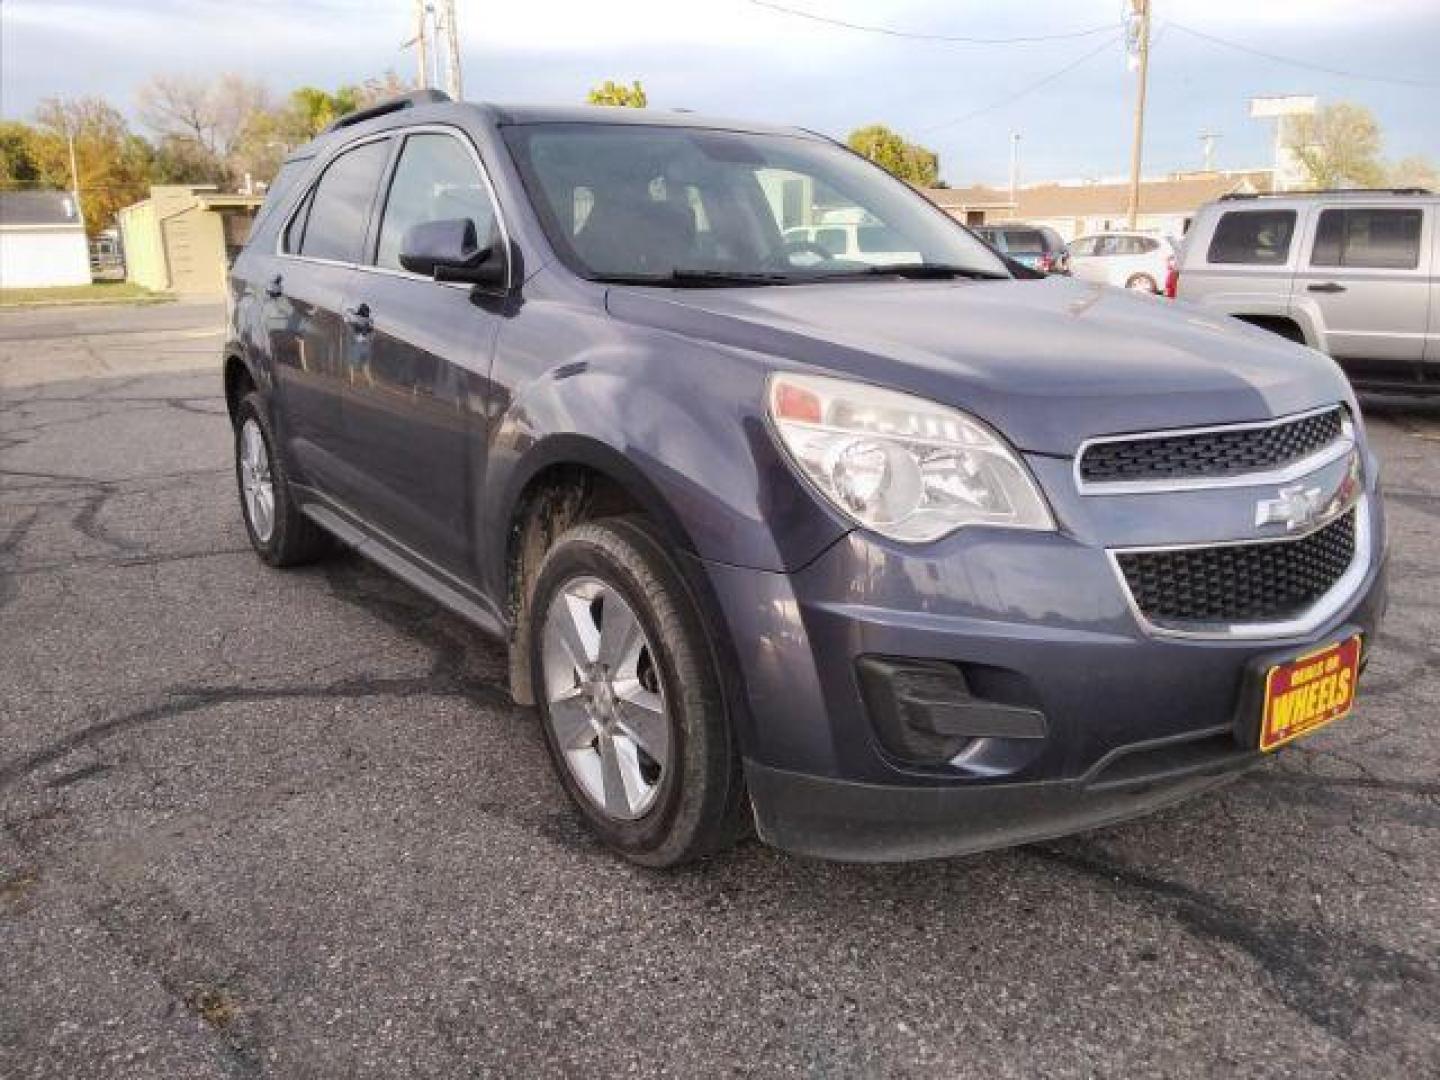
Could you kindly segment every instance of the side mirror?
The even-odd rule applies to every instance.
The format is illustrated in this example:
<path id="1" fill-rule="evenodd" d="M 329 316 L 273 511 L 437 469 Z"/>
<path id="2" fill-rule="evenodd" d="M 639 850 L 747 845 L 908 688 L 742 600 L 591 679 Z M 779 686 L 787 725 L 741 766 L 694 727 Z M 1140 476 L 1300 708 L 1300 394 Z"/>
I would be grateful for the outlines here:
<path id="1" fill-rule="evenodd" d="M 507 281 L 506 256 L 498 242 L 480 246 L 474 222 L 469 219 L 448 219 L 420 223 L 407 230 L 402 239 L 399 260 L 403 268 L 413 273 L 428 275 L 441 282 L 462 282 L 490 288 L 505 288 Z"/>

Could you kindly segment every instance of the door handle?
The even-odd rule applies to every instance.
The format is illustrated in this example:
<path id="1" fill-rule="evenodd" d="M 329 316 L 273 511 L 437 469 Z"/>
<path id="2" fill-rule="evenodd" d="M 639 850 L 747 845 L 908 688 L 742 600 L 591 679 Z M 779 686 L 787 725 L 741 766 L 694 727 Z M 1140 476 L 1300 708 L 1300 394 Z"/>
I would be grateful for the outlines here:
<path id="1" fill-rule="evenodd" d="M 283 283 L 281 275 L 277 274 L 269 279 L 265 286 L 265 292 L 267 296 L 273 299 L 280 298 L 283 294 Z"/>
<path id="2" fill-rule="evenodd" d="M 345 323 L 355 334 L 363 336 L 369 334 L 373 329 L 373 323 L 370 310 L 367 304 L 362 303 L 355 307 L 347 307 L 343 309 L 342 316 Z"/>
<path id="3" fill-rule="evenodd" d="M 1325 283 L 1311 284 L 1307 287 L 1309 292 L 1320 293 L 1342 293 L 1346 291 L 1346 287 L 1338 283 L 1332 282 Z"/>

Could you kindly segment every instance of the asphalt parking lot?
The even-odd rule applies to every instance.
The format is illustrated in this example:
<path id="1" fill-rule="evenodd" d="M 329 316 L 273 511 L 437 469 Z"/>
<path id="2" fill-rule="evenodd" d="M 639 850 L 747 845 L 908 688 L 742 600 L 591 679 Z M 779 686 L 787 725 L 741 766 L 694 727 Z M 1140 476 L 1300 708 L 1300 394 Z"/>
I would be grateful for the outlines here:
<path id="1" fill-rule="evenodd" d="M 1440 406 L 1373 404 L 1371 434 L 1383 459 L 1392 530 L 1392 608 L 1353 714 L 1220 793 L 1123 827 L 1013 851 L 939 863 L 861 868 L 796 860 L 750 842 L 730 856 L 670 875 L 629 867 L 593 844 L 564 803 L 532 717 L 501 692 L 502 652 L 409 589 L 348 554 L 298 573 L 267 570 L 249 552 L 237 509 L 217 369 L 216 307 L 172 306 L 0 313 L 0 1075 L 7 1077 L 442 1077 L 475 1075 L 1416 1076 L 1440 1073 L 1440 483 Z"/>

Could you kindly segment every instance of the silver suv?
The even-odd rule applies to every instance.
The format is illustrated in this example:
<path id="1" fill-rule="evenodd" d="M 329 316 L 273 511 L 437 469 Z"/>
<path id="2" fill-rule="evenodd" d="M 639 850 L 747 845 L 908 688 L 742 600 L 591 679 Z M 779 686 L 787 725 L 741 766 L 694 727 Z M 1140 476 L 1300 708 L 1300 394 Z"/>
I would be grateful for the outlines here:
<path id="1" fill-rule="evenodd" d="M 1184 242 L 1174 295 L 1271 330 L 1332 355 L 1359 388 L 1440 393 L 1440 224 L 1440 196 L 1421 189 L 1257 196 L 1231 196 L 1201 208 Z"/>

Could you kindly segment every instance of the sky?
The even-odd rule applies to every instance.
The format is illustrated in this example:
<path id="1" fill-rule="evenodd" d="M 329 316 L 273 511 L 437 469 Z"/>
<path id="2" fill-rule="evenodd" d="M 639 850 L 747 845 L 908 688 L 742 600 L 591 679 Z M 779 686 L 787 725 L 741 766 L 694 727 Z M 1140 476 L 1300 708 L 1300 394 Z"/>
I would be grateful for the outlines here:
<path id="1" fill-rule="evenodd" d="M 607 78 L 642 80 L 653 108 L 674 108 L 806 127 L 843 138 L 853 127 L 880 121 L 939 152 L 942 176 L 952 184 L 1008 182 L 1012 133 L 1019 133 L 1021 182 L 1122 176 L 1128 168 L 1136 75 L 1125 65 L 1120 0 L 777 0 L 784 7 L 893 32 L 881 33 L 836 26 L 782 12 L 758 0 L 458 0 L 466 98 L 501 102 L 580 103 L 589 87 Z M 1216 168 L 1266 167 L 1272 157 L 1270 125 L 1247 116 L 1250 96 L 1302 93 L 1365 104 L 1381 121 L 1387 159 L 1423 154 L 1440 163 L 1440 0 L 1153 0 L 1155 28 L 1145 146 L 1146 176 L 1201 167 L 1201 132 L 1214 132 Z M 330 88 L 395 71 L 413 76 L 411 0 L 0 0 L 0 116 L 24 119 L 45 96 L 101 95 L 133 117 L 136 87 L 152 74 L 239 72 L 264 81 L 279 94 L 304 83 Z M 910 35 L 1051 40 L 980 44 L 922 39 Z"/>

